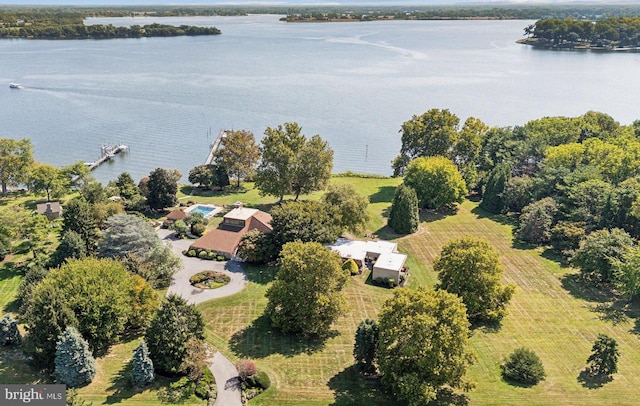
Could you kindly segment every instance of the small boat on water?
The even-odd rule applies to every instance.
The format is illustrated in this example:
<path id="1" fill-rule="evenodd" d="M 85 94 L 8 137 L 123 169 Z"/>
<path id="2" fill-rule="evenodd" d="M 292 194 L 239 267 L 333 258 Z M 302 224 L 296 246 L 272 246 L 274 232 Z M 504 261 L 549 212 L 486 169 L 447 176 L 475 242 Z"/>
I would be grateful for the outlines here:
<path id="1" fill-rule="evenodd" d="M 17 83 L 10 83 L 9 86 L 10 88 L 15 89 L 21 89 L 23 86 L 21 84 Z"/>

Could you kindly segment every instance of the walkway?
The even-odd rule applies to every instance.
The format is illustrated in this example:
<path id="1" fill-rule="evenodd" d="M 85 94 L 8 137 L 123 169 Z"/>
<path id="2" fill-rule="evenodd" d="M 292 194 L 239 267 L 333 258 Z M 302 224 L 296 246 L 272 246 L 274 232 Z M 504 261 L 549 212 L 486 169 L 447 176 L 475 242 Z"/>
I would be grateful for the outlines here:
<path id="1" fill-rule="evenodd" d="M 182 252 L 188 248 L 193 240 L 186 240 L 176 239 L 171 230 L 159 229 L 157 233 L 161 240 L 171 242 L 174 253 L 182 259 L 183 266 L 173 277 L 166 295 L 173 294 L 181 296 L 191 303 L 196 304 L 217 298 L 228 296 L 242 291 L 247 283 L 247 279 L 239 263 L 235 261 L 222 262 L 205 260 L 183 256 Z M 210 360 L 209 367 L 215 377 L 218 390 L 215 406 L 242 406 L 238 373 L 233 363 L 217 351 Z M 192 287 L 188 279 L 193 275 L 204 270 L 212 270 L 221 271 L 230 276 L 231 280 L 229 284 L 217 289 L 201 289 Z"/>

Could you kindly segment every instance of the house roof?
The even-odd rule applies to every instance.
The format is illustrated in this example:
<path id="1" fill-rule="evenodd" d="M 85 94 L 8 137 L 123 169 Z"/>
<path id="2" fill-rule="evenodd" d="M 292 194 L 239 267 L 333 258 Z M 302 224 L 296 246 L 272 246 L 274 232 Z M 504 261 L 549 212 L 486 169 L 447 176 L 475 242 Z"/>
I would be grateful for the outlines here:
<path id="1" fill-rule="evenodd" d="M 175 221 L 188 218 L 187 217 L 187 213 L 186 213 L 181 209 L 178 209 L 171 211 L 166 217 L 167 220 L 171 220 Z"/>
<path id="2" fill-rule="evenodd" d="M 254 211 L 253 215 L 248 218 L 244 227 L 239 227 L 222 223 L 215 229 L 210 231 L 190 245 L 192 249 L 206 249 L 217 252 L 226 253 L 230 255 L 234 254 L 243 236 L 249 231 L 256 229 L 262 232 L 271 232 L 272 228 L 270 224 L 271 218 L 270 214 L 254 209 L 249 209 Z"/>
<path id="3" fill-rule="evenodd" d="M 394 271 L 401 271 L 403 267 L 407 257 L 405 254 L 395 253 L 381 253 L 374 265 L 374 269 L 382 269 Z"/>
<path id="4" fill-rule="evenodd" d="M 375 254 L 394 253 L 397 247 L 396 243 L 381 240 L 377 241 L 367 241 L 351 240 L 343 238 L 339 238 L 334 245 L 329 246 L 328 248 L 333 251 L 339 253 L 342 258 L 352 258 L 355 260 L 364 260 L 368 253 Z"/>
<path id="5" fill-rule="evenodd" d="M 36 209 L 39 214 L 44 214 L 47 212 L 59 213 L 62 211 L 62 207 L 59 202 L 55 201 L 57 202 L 49 202 L 37 204 Z"/>
<path id="6" fill-rule="evenodd" d="M 243 207 L 239 207 L 232 210 L 225 215 L 224 214 L 224 218 L 246 221 L 257 213 L 259 211 L 256 209 L 252 209 Z"/>

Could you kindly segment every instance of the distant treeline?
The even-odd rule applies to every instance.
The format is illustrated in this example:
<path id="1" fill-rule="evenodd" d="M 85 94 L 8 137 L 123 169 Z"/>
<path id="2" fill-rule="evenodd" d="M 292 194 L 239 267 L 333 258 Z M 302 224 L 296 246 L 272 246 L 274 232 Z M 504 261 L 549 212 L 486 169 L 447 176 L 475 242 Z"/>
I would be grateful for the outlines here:
<path id="1" fill-rule="evenodd" d="M 541 20 L 525 28 L 524 33 L 530 37 L 522 42 L 532 45 L 550 48 L 580 48 L 610 50 L 635 48 L 640 48 L 640 17 L 614 17 L 596 21 L 580 21 L 572 18 L 560 19 L 547 19 Z"/>
<path id="2" fill-rule="evenodd" d="M 100 39 L 123 38 L 158 37 L 209 35 L 216 35 L 222 33 L 216 27 L 200 27 L 183 25 L 179 26 L 152 24 L 143 26 L 135 25 L 131 27 L 116 27 L 112 25 L 84 25 L 85 15 L 78 11 L 66 11 L 43 8 L 36 10 L 31 9 L 11 10 L 0 10 L 0 38 L 54 39 Z"/>

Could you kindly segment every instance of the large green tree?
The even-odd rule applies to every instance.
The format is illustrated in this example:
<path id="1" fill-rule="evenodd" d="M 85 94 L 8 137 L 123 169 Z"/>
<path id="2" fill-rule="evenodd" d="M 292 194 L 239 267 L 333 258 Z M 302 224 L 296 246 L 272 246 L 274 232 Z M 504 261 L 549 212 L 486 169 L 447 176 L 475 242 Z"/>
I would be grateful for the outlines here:
<path id="1" fill-rule="evenodd" d="M 170 170 L 162 168 L 158 168 L 151 172 L 146 183 L 147 191 L 146 196 L 148 206 L 153 210 L 162 210 L 168 207 L 174 206 L 177 202 L 178 182 L 182 176 L 180 172 L 176 170 Z"/>
<path id="2" fill-rule="evenodd" d="M 588 370 L 591 375 L 603 377 L 609 376 L 617 372 L 617 364 L 620 353 L 619 353 L 617 341 L 611 337 L 604 334 L 599 334 L 592 348 L 592 352 L 586 361 L 589 363 Z"/>
<path id="3" fill-rule="evenodd" d="M 511 168 L 509 163 L 503 163 L 498 165 L 489 173 L 480 205 L 481 208 L 491 213 L 502 213 L 506 207 L 506 201 L 504 193 L 507 183 L 511 177 Z"/>
<path id="4" fill-rule="evenodd" d="M 290 201 L 276 207 L 272 211 L 272 216 L 271 225 L 273 229 L 272 233 L 273 239 L 277 246 L 280 247 L 289 242 L 297 241 L 306 242 L 332 243 L 340 235 L 341 229 L 337 223 L 337 219 L 327 209 L 327 205 L 317 201 Z"/>
<path id="5" fill-rule="evenodd" d="M 389 211 L 389 216 L 388 225 L 392 228 L 395 233 L 402 234 L 410 234 L 416 232 L 419 226 L 419 212 L 418 199 L 414 189 L 403 184 L 396 188 L 393 201 Z"/>
<path id="6" fill-rule="evenodd" d="M 340 257 L 318 243 L 291 242 L 285 245 L 280 254 L 279 263 L 280 267 L 275 280 L 266 293 L 268 301 L 265 312 L 270 318 L 273 326 L 285 333 L 291 333 L 307 337 L 327 334 L 332 324 L 345 310 L 346 300 L 341 291 L 348 280 L 349 276 L 346 271 L 342 270 Z"/>
<path id="7" fill-rule="evenodd" d="M 612 258 L 613 276 L 617 289 L 628 297 L 628 302 L 630 302 L 640 294 L 640 247 L 636 246 L 631 247 L 622 254 L 622 258 Z"/>
<path id="8" fill-rule="evenodd" d="M 614 269 L 613 264 L 616 259 L 621 260 L 626 252 L 634 245 L 634 241 L 624 230 L 615 228 L 611 230 L 604 229 L 595 231 L 589 234 L 580 244 L 579 248 L 571 261 L 572 264 L 580 269 L 583 275 L 596 283 L 604 282 L 608 283 L 613 281 Z"/>
<path id="9" fill-rule="evenodd" d="M 401 155 L 407 156 L 410 160 L 422 156 L 451 156 L 454 144 L 456 143 L 458 135 L 458 125 L 460 121 L 458 117 L 447 109 L 442 109 L 433 108 L 419 116 L 415 115 L 409 120 L 403 123 L 401 128 L 402 140 Z"/>
<path id="10" fill-rule="evenodd" d="M 438 156 L 434 157 L 421 157 L 415 159 L 408 165 L 404 180 L 404 184 L 414 189 L 416 193 L 421 206 L 430 209 L 439 209 L 445 207 L 450 207 L 457 203 L 461 203 L 468 191 L 465 182 L 454 163 L 450 160 L 443 157 Z"/>
<path id="11" fill-rule="evenodd" d="M 52 197 L 56 198 L 61 196 L 70 189 L 70 182 L 68 177 L 61 169 L 49 164 L 38 163 L 33 166 L 29 172 L 28 181 L 29 189 L 35 193 L 45 193 L 48 201 L 50 201 Z"/>
<path id="12" fill-rule="evenodd" d="M 506 307 L 515 289 L 515 285 L 503 285 L 500 280 L 503 270 L 499 262 L 499 257 L 488 242 L 473 237 L 465 237 L 451 241 L 445 245 L 434 263 L 434 270 L 439 273 L 439 282 L 436 288 L 458 295 L 463 301 L 466 306 L 468 318 L 471 322 L 486 321 L 492 322 L 499 321 L 506 313 Z"/>
<path id="13" fill-rule="evenodd" d="M 150 357 L 157 372 L 164 375 L 172 376 L 184 373 L 182 366 L 188 351 L 188 343 L 191 339 L 204 340 L 204 323 L 201 314 L 194 305 L 188 303 L 181 297 L 174 295 L 170 295 L 164 299 L 148 327 L 145 335 Z"/>
<path id="14" fill-rule="evenodd" d="M 26 182 L 29 171 L 34 162 L 33 157 L 33 146 L 29 139 L 23 139 L 19 140 L 8 138 L 0 138 L 0 185 L 2 189 L 2 195 L 7 197 L 8 188 L 17 186 Z"/>
<path id="15" fill-rule="evenodd" d="M 377 322 L 372 319 L 366 319 L 361 321 L 356 330 L 353 354 L 355 359 L 356 367 L 361 371 L 367 373 L 374 373 L 376 370 L 375 362 L 377 357 L 379 338 L 379 327 Z"/>
<path id="16" fill-rule="evenodd" d="M 227 173 L 236 178 L 238 188 L 242 179 L 253 174 L 260 158 L 260 150 L 257 144 L 253 133 L 245 130 L 230 131 L 222 140 L 219 148 L 215 153 L 214 158 L 217 164 L 226 169 Z"/>
<path id="17" fill-rule="evenodd" d="M 534 244 L 543 244 L 549 242 L 552 235 L 552 228 L 555 223 L 556 214 L 558 210 L 557 205 L 554 199 L 550 197 L 547 197 L 531 203 L 524 207 L 519 218 L 519 224 L 515 232 L 516 237 L 523 241 Z"/>
<path id="18" fill-rule="evenodd" d="M 334 218 L 340 228 L 354 233 L 362 232 L 368 219 L 367 209 L 369 202 L 368 198 L 358 193 L 354 186 L 350 184 L 330 184 L 327 191 L 322 197 L 321 201 L 328 205 L 327 209 Z"/>
<path id="19" fill-rule="evenodd" d="M 210 189 L 214 187 L 218 188 L 218 190 L 222 190 L 225 186 L 229 185 L 229 177 L 226 168 L 221 165 L 199 165 L 190 170 L 188 179 L 190 183 L 199 185 L 205 188 Z"/>
<path id="20" fill-rule="evenodd" d="M 269 127 L 265 131 L 265 136 L 261 141 L 261 152 L 262 158 L 257 170 L 256 179 L 256 188 L 264 195 L 270 195 L 278 197 L 281 202 L 286 194 L 294 194 L 297 200 L 299 195 L 322 189 L 327 185 L 333 164 L 333 151 L 326 142 L 316 135 L 309 139 L 301 133 L 301 128 L 295 121 L 273 128 Z"/>
<path id="21" fill-rule="evenodd" d="M 100 236 L 96 219 L 93 211 L 91 205 L 82 199 L 73 199 L 64 206 L 63 217 L 63 225 L 62 229 L 63 233 L 68 231 L 72 231 L 80 235 L 85 244 L 87 253 L 92 253 L 96 248 L 97 242 Z"/>
<path id="22" fill-rule="evenodd" d="M 421 406 L 427 404 L 436 397 L 438 390 L 446 386 L 457 388 L 470 389 L 473 385 L 465 380 L 466 369 L 476 359 L 469 348 L 469 323 L 466 316 L 466 309 L 460 298 L 443 290 L 433 291 L 420 287 L 416 290 L 401 288 L 395 290 L 394 295 L 383 304 L 379 318 L 380 336 L 379 340 L 378 361 L 380 371 L 383 375 L 383 383 L 390 388 L 400 400 L 411 406 Z"/>

